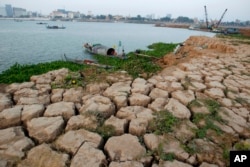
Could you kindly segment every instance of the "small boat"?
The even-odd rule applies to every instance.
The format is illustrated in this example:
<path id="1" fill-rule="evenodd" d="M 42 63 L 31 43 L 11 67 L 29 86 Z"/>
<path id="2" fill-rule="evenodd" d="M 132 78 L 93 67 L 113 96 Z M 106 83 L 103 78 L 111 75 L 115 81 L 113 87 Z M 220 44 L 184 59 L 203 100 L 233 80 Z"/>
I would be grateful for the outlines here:
<path id="1" fill-rule="evenodd" d="M 85 59 L 84 60 L 74 59 L 68 58 L 64 53 L 64 57 L 66 61 L 71 62 L 78 64 L 83 64 L 90 65 L 103 68 L 108 69 L 110 69 L 114 67 L 112 66 L 106 65 L 97 63 L 96 61 Z"/>
<path id="2" fill-rule="evenodd" d="M 47 27 L 46 25 L 47 29 L 65 29 L 67 27 L 62 26 L 64 25 L 60 26 L 53 26 L 47 25 Z"/>
<path id="3" fill-rule="evenodd" d="M 127 58 L 126 57 L 126 53 L 125 55 L 124 49 L 122 49 L 122 53 L 118 54 L 114 48 L 105 46 L 101 44 L 94 44 L 92 45 L 88 43 L 86 43 L 82 46 L 86 49 L 86 51 L 92 54 L 103 55 L 101 56 L 115 57 L 123 59 Z"/>
<path id="4" fill-rule="evenodd" d="M 35 24 L 41 25 L 48 24 L 44 22 L 39 22 Z"/>

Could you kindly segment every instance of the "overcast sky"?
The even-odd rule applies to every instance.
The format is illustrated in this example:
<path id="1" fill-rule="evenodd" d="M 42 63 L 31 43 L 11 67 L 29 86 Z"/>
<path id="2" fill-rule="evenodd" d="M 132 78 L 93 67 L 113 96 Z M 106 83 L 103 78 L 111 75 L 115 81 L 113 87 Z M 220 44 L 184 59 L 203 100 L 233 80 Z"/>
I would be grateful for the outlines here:
<path id="1" fill-rule="evenodd" d="M 207 7 L 209 20 L 212 19 L 219 19 L 226 8 L 228 9 L 223 21 L 233 21 L 239 19 L 243 21 L 250 20 L 250 0 L 0 0 L 0 6 L 4 6 L 6 4 L 10 4 L 15 7 L 19 7 L 27 9 L 29 11 L 35 11 L 40 12 L 43 14 L 48 14 L 57 9 L 63 9 L 71 11 L 78 11 L 86 15 L 90 10 L 94 15 L 105 14 L 110 14 L 114 15 L 118 14 L 126 16 L 136 16 L 138 15 L 145 16 L 149 14 L 154 14 L 156 18 L 166 16 L 167 14 L 171 14 L 173 19 L 179 16 L 186 16 L 192 18 L 204 19 L 205 16 L 204 11 L 204 5 L 208 6 Z"/>

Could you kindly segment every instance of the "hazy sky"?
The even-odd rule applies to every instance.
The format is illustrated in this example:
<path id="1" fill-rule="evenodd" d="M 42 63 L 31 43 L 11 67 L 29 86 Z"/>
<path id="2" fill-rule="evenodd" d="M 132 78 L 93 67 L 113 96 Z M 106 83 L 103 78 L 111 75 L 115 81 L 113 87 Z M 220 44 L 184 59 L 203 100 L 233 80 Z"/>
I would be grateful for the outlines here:
<path id="1" fill-rule="evenodd" d="M 205 16 L 204 11 L 204 5 L 208 6 L 207 7 L 209 20 L 212 19 L 219 19 L 226 8 L 228 9 L 223 21 L 234 21 L 235 19 L 239 19 L 243 21 L 250 20 L 250 0 L 0 0 L 0 6 L 4 6 L 6 4 L 10 4 L 15 7 L 19 7 L 24 8 L 30 11 L 35 11 L 40 12 L 43 14 L 48 14 L 57 9 L 63 9 L 73 11 L 78 11 L 86 15 L 90 10 L 94 15 L 105 14 L 113 14 L 111 15 L 120 14 L 126 16 L 137 16 L 139 13 L 141 16 L 145 16 L 149 14 L 154 14 L 156 18 L 159 17 L 163 17 L 168 14 L 172 14 L 172 18 L 175 18 L 179 16 L 187 16 L 191 18 L 195 18 L 204 19 Z"/>

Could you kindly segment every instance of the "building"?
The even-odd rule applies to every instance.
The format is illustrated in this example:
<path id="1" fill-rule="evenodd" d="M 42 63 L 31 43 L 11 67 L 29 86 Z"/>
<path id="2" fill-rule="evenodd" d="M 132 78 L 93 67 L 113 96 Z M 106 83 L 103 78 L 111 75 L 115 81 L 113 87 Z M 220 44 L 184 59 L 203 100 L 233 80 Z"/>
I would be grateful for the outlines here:
<path id="1" fill-rule="evenodd" d="M 13 10 L 13 16 L 16 17 L 20 17 L 28 15 L 27 14 L 26 9 L 20 8 L 18 8 L 14 7 Z"/>
<path id="2" fill-rule="evenodd" d="M 11 5 L 8 4 L 6 5 L 5 6 L 7 17 L 13 17 L 13 9 Z"/>
<path id="3" fill-rule="evenodd" d="M 6 17 L 7 15 L 5 7 L 0 7 L 0 17 Z"/>

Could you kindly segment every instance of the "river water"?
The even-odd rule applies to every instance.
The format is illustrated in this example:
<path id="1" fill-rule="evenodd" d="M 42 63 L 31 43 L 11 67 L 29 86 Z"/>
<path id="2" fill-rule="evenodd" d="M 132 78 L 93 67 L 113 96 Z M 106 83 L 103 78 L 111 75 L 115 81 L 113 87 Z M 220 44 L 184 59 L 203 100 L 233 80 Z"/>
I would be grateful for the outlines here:
<path id="1" fill-rule="evenodd" d="M 100 43 L 111 47 L 116 46 L 118 51 L 119 40 L 127 53 L 128 52 L 138 49 L 145 49 L 149 45 L 156 42 L 175 43 L 179 43 L 185 41 L 189 36 L 198 35 L 213 36 L 214 34 L 206 32 L 194 31 L 191 30 L 157 27 L 151 24 L 140 24 L 118 23 L 106 23 L 84 22 L 54 22 L 46 21 L 50 25 L 62 25 L 66 27 L 66 29 L 47 29 L 45 25 L 40 25 L 35 21 L 30 21 L 16 22 L 12 20 L 0 20 L 0 73 L 16 63 L 23 64 L 35 64 L 43 62 L 48 62 L 56 60 L 61 60 L 64 53 L 70 58 L 87 59 L 91 59 L 91 56 L 82 49 L 83 43 L 89 42 L 90 43 Z"/>

